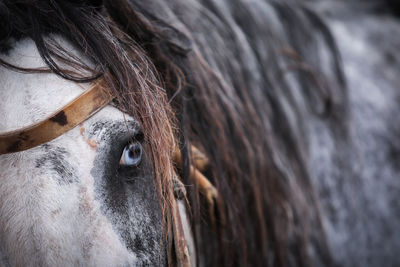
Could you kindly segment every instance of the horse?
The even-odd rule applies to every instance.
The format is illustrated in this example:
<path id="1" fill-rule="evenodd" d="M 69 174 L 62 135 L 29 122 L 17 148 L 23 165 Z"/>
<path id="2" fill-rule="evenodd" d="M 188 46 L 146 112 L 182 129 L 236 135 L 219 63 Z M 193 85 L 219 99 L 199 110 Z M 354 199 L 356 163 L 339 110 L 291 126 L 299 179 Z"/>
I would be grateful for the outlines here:
<path id="1" fill-rule="evenodd" d="M 398 9 L 393 1 L 269 0 L 168 0 L 87 0 L 83 1 L 67 0 L 0 0 L 0 111 L 0 266 L 354 266 L 398 266 L 400 213 L 397 197 L 399 193 L 399 156 L 398 78 L 399 60 L 395 52 L 398 45 Z"/>

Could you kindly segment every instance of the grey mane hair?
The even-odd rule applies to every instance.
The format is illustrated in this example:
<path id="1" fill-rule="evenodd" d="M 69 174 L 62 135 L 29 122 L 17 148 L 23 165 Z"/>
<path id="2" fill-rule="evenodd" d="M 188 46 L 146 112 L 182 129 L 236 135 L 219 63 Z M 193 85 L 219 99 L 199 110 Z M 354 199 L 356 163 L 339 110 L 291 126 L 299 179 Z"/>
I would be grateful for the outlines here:
<path id="1" fill-rule="evenodd" d="M 184 100 L 183 123 L 189 124 L 181 131 L 187 134 L 187 140 L 201 144 L 215 164 L 213 177 L 223 196 L 227 210 L 226 219 L 238 229 L 233 233 L 221 228 L 221 234 L 237 240 L 247 240 L 241 248 L 221 243 L 214 246 L 207 236 L 209 229 L 197 234 L 197 238 L 207 266 L 219 261 L 228 264 L 237 263 L 263 266 L 265 262 L 294 265 L 309 265 L 308 253 L 312 250 L 322 262 L 329 263 L 329 254 L 319 216 L 318 202 L 309 179 L 307 167 L 308 154 L 305 134 L 307 130 L 301 122 L 311 117 L 325 125 L 341 140 L 346 134 L 347 100 L 346 86 L 341 67 L 341 60 L 331 33 L 322 20 L 302 3 L 275 1 L 200 1 L 174 1 L 169 5 L 157 1 L 148 3 L 138 1 L 134 3 L 145 15 L 150 9 L 153 13 L 149 18 L 168 23 L 180 30 L 181 34 L 175 43 L 186 44 L 188 39 L 194 42 L 193 52 L 188 54 L 186 61 L 172 58 L 187 74 L 188 84 L 196 84 L 183 90 L 182 95 L 190 95 L 190 100 Z M 264 214 L 245 210 L 259 202 Z M 207 114 L 213 114 L 215 120 L 226 122 L 222 127 L 206 118 Z M 229 164 L 251 169 L 255 173 L 245 174 Z M 215 256 L 215 249 L 226 251 L 226 258 Z M 242 216 L 250 216 L 254 221 L 239 223 Z M 244 155 L 234 155 L 229 146 L 233 146 Z M 213 99 L 222 105 L 221 109 L 216 108 Z M 226 169 L 234 169 L 233 173 L 226 175 Z M 235 183 L 241 184 L 242 189 L 234 188 Z M 232 258 L 231 254 L 238 255 L 238 262 Z M 205 72 L 202 79 L 199 68 Z M 273 187 L 273 183 L 279 183 L 280 187 Z M 275 207 L 267 206 L 269 200 Z M 254 186 L 258 186 L 263 189 L 259 191 Z M 240 175 L 248 176 L 241 180 Z M 232 129 L 238 133 L 232 135 Z M 238 129 L 247 129 L 243 133 Z M 249 201 L 240 201 L 248 197 Z"/>

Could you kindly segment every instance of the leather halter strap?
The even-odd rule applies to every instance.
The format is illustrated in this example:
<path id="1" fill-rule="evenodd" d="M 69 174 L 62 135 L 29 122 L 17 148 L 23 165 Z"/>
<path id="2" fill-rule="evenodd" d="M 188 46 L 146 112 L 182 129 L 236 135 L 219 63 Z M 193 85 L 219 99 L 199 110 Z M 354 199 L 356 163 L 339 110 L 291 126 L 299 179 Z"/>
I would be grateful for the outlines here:
<path id="1" fill-rule="evenodd" d="M 102 82 L 101 81 L 94 84 L 72 101 L 45 119 L 34 124 L 17 130 L 4 133 L 0 133 L 0 155 L 5 154 L 23 151 L 40 145 L 55 139 L 84 121 L 96 113 L 108 104 L 113 98 L 113 96 L 106 92 L 102 86 Z"/>

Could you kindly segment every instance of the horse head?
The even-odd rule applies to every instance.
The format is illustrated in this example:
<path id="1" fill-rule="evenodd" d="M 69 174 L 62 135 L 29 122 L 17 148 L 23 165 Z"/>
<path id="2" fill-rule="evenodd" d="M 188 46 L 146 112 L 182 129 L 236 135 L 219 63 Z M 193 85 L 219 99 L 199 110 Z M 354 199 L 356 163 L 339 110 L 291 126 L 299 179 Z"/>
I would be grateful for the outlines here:
<path id="1" fill-rule="evenodd" d="M 81 122 L 70 130 L 51 141 L 39 145 L 28 150 L 2 156 L 0 162 L 3 167 L 1 175 L 1 191 L 6 193 L 1 195 L 0 215 L 2 219 L 1 224 L 2 248 L 10 260 L 10 264 L 23 265 L 106 265 L 111 266 L 142 265 L 165 265 L 165 240 L 162 234 L 162 212 L 160 208 L 150 154 L 146 152 L 145 137 L 138 121 L 113 106 L 108 105 L 88 119 Z M 1 69 L 1 79 L 5 85 L 1 91 L 1 109 L 5 116 L 1 122 L 1 132 L 19 129 L 41 120 L 55 112 L 81 94 L 89 85 L 82 85 L 62 79 L 53 74 L 30 74 L 18 73 L 8 69 Z M 32 40 L 22 40 L 4 59 L 19 66 L 37 68 L 46 67 Z M 72 115 L 61 110 L 63 115 L 52 116 L 52 124 L 64 127 L 73 120 Z M 25 132 L 18 135 L 23 139 L 34 138 Z M 79 103 L 86 108 L 91 103 Z M 42 132 L 38 139 L 47 133 Z M 62 44 L 67 43 L 60 38 Z"/>

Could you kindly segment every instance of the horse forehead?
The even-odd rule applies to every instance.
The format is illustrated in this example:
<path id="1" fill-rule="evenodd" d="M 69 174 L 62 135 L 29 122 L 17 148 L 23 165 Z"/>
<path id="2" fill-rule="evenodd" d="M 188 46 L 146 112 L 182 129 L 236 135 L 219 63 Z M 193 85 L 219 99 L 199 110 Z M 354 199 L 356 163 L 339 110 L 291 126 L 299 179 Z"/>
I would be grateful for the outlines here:
<path id="1" fill-rule="evenodd" d="M 2 115 L 2 120 L 0 120 L 0 132 L 13 130 L 27 126 L 43 119 L 65 105 L 84 91 L 90 84 L 79 84 L 63 79 L 52 73 L 46 74 L 30 74 L 18 72 L 2 67 L 0 69 L 0 79 L 2 82 L 0 85 L 0 112 Z M 16 43 L 15 48 L 8 52 L 8 54 L 0 54 L 2 59 L 12 64 L 26 68 L 40 68 L 46 66 L 39 53 L 34 42 L 30 39 L 25 39 Z M 79 53 L 71 48 L 67 42 L 62 42 L 63 46 L 67 47 L 72 53 Z"/>
<path id="2" fill-rule="evenodd" d="M 63 107 L 83 92 L 90 84 L 79 84 L 60 78 L 54 74 L 30 74 L 18 72 L 2 67 L 0 69 L 0 104 L 0 113 L 3 117 L 0 121 L 0 132 L 7 132 L 29 126 L 48 117 L 56 111 Z M 90 148 L 94 147 L 94 140 L 87 138 L 88 130 L 94 125 L 102 125 L 105 130 L 113 126 L 113 134 L 117 134 L 121 127 L 115 127 L 116 124 L 121 125 L 131 121 L 137 122 L 132 118 L 124 114 L 119 110 L 108 105 L 93 116 L 82 123 L 77 127 L 67 132 L 55 139 L 53 143 L 57 143 L 72 156 L 76 153 L 75 148 L 81 146 L 76 142 L 84 137 Z M 1 58 L 13 64 L 26 68 L 38 68 L 46 66 L 41 58 L 34 42 L 30 39 L 26 39 L 17 43 L 14 49 L 10 51 L 7 55 L 0 55 Z M 68 49 L 68 44 L 66 41 L 65 45 Z M 71 53 L 78 53 L 75 50 Z"/>

